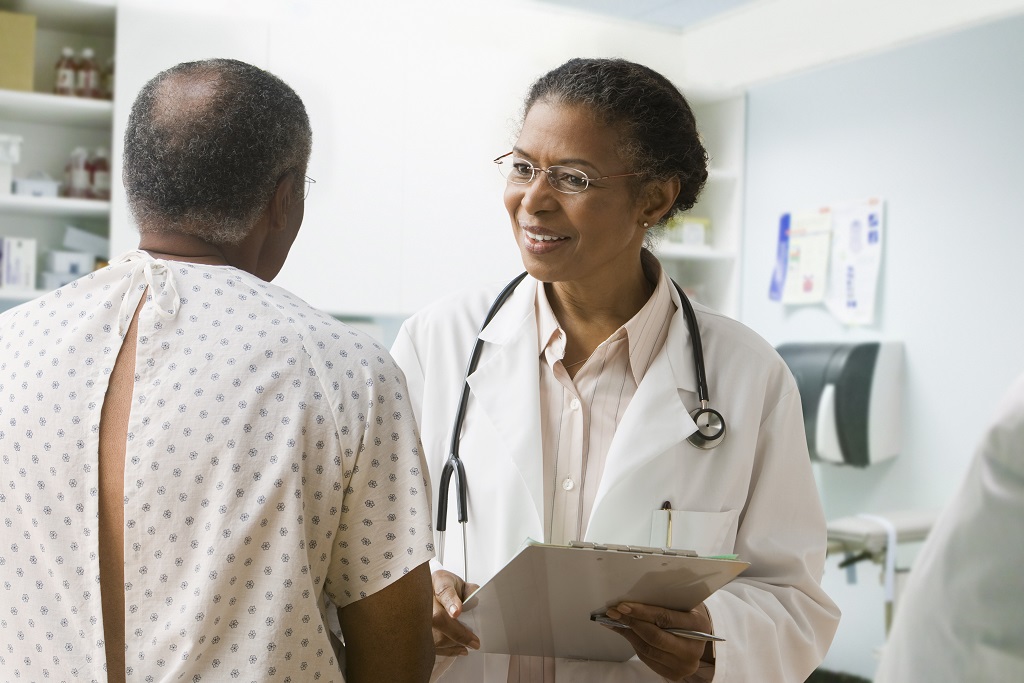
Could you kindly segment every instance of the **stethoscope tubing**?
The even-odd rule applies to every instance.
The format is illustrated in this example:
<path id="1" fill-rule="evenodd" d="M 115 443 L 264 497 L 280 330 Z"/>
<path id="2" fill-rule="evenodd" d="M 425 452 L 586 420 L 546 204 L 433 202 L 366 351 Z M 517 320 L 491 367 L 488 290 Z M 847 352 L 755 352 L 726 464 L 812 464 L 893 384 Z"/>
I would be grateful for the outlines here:
<path id="1" fill-rule="evenodd" d="M 453 474 L 457 474 L 456 479 L 458 520 L 463 528 L 464 551 L 466 543 L 466 531 L 465 526 L 468 521 L 468 504 L 465 469 L 459 453 L 460 440 L 470 393 L 469 377 L 476 369 L 483 347 L 483 341 L 478 334 L 467 368 L 456 414 L 449 450 L 449 455 L 439 479 L 438 492 L 438 513 L 436 529 L 439 535 L 438 546 L 438 561 L 444 564 L 444 543 L 446 528 L 449 485 Z M 524 271 L 505 286 L 490 307 L 480 328 L 481 332 L 511 295 L 520 282 L 527 276 L 528 272 Z"/>
<path id="2" fill-rule="evenodd" d="M 438 487 L 437 521 L 435 529 L 438 533 L 438 560 L 443 566 L 445 537 L 447 522 L 448 494 L 452 476 L 456 477 L 458 520 L 462 527 L 464 551 L 464 581 L 468 573 L 468 563 L 466 529 L 468 518 L 468 496 L 465 468 L 459 452 L 459 446 L 470 392 L 469 377 L 475 372 L 484 344 L 483 339 L 478 334 L 469 360 L 453 426 L 448 458 L 441 472 Z M 718 418 L 720 424 L 718 437 L 707 442 L 702 448 L 711 448 L 719 443 L 725 432 L 725 424 L 721 414 L 708 407 L 710 401 L 701 338 L 697 324 L 696 315 L 692 305 L 680 286 L 673 280 L 673 284 L 678 292 L 690 334 L 698 397 L 702 406 L 692 412 L 691 417 L 701 413 L 708 413 Z M 485 317 L 480 329 L 481 333 L 529 272 L 523 272 L 506 285 L 493 302 Z"/>

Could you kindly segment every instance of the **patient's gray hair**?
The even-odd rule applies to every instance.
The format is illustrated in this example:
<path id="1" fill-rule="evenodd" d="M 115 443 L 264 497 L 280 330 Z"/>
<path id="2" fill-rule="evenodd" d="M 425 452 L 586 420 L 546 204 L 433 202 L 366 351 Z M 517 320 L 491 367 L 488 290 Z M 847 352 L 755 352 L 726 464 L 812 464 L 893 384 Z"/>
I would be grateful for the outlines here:
<path id="1" fill-rule="evenodd" d="M 141 232 L 180 232 L 194 235 L 214 244 L 237 244 L 246 237 L 267 205 L 279 181 L 288 173 L 294 174 L 296 191 L 301 197 L 312 141 L 309 119 L 299 96 L 277 76 L 246 63 L 227 59 L 212 59 L 180 64 L 158 74 L 143 87 L 133 105 L 125 132 L 123 178 L 129 206 Z"/>

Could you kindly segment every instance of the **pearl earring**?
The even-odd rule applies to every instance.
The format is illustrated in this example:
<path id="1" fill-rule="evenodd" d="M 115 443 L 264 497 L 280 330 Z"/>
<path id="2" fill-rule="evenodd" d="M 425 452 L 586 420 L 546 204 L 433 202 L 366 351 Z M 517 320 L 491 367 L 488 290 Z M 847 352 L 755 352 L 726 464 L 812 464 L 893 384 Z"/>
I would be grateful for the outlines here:
<path id="1" fill-rule="evenodd" d="M 649 223 L 644 221 L 643 226 L 645 228 L 649 227 Z"/>

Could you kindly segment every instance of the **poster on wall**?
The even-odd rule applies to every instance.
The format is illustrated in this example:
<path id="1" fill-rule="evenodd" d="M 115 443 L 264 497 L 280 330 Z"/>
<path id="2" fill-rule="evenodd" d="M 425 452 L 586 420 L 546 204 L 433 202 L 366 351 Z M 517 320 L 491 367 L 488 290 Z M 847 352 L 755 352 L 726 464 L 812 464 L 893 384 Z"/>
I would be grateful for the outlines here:
<path id="1" fill-rule="evenodd" d="M 884 202 L 876 197 L 864 201 L 833 207 L 832 245 L 829 283 L 825 300 L 826 307 L 838 319 L 846 325 L 871 325 L 875 318 L 875 304 L 880 267 L 884 225 Z"/>
<path id="2" fill-rule="evenodd" d="M 779 246 L 770 294 L 770 298 L 792 305 L 815 304 L 824 301 L 828 277 L 829 251 L 832 227 L 830 208 L 823 208 L 818 211 L 786 214 L 780 218 Z"/>
<path id="3" fill-rule="evenodd" d="M 778 245 L 769 298 L 787 305 L 823 304 L 841 322 L 847 325 L 871 325 L 874 320 L 884 227 L 884 201 L 878 197 L 865 200 L 822 208 L 812 211 L 785 213 L 780 217 Z"/>

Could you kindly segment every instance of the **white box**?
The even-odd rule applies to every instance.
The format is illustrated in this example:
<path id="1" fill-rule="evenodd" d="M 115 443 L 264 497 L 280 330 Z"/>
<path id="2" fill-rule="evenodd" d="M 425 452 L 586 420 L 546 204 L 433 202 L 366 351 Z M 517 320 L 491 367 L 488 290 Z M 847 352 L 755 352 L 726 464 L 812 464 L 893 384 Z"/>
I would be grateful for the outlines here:
<path id="1" fill-rule="evenodd" d="M 22 140 L 22 136 L 0 133 L 0 195 L 8 195 L 12 193 L 13 170 L 13 166 L 19 163 L 20 159 L 20 147 Z"/>
<path id="2" fill-rule="evenodd" d="M 13 175 L 13 165 L 0 162 L 0 195 L 9 195 L 12 193 Z"/>
<path id="3" fill-rule="evenodd" d="M 109 259 L 110 240 L 83 229 L 68 225 L 66 226 L 65 235 L 63 242 L 63 246 L 69 250 L 92 254 L 100 258 Z"/>
<path id="4" fill-rule="evenodd" d="M 18 135 L 0 133 L 0 163 L 12 165 L 20 163 L 20 157 L 21 145 L 23 138 Z"/>
<path id="5" fill-rule="evenodd" d="M 96 257 L 92 254 L 69 251 L 51 250 L 46 253 L 45 267 L 48 272 L 56 274 L 69 274 L 77 277 L 92 272 L 95 268 Z"/>
<path id="6" fill-rule="evenodd" d="M 35 289 L 36 275 L 36 264 L 37 242 L 35 238 L 15 237 L 4 237 L 2 243 L 2 254 L 0 254 L 0 286 L 13 289 L 31 290 Z"/>
<path id="7" fill-rule="evenodd" d="M 57 273 L 45 271 L 40 274 L 40 288 L 46 290 L 52 290 L 60 288 L 81 277 L 80 275 L 65 273 Z"/>
<path id="8" fill-rule="evenodd" d="M 57 197 L 60 184 L 59 182 L 51 179 L 33 178 L 18 178 L 13 181 L 14 191 L 14 195 L 24 196 L 47 197 Z"/>
<path id="9" fill-rule="evenodd" d="M 704 218 L 688 217 L 682 218 L 680 229 L 682 243 L 691 246 L 707 246 L 710 242 L 710 221 Z"/>

